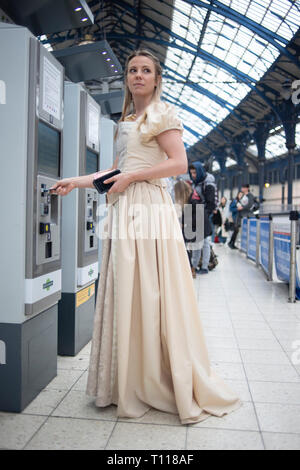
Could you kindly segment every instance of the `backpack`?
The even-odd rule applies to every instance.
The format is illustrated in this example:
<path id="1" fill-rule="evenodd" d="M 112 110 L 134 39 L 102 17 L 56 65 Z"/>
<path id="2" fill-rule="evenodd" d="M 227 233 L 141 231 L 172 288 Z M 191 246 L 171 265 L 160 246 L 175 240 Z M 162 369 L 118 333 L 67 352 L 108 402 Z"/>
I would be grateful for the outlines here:
<path id="1" fill-rule="evenodd" d="M 219 198 L 218 189 L 216 183 L 212 181 L 207 181 L 207 180 L 209 176 L 214 176 L 209 173 L 207 173 L 207 175 L 204 181 L 203 180 L 204 190 L 205 192 L 205 188 L 209 185 L 212 185 L 214 187 L 215 193 L 215 207 L 218 207 L 219 205 Z"/>
<path id="2" fill-rule="evenodd" d="M 204 183 L 202 182 L 203 183 L 199 183 L 194 189 L 200 198 L 200 200 L 194 199 L 192 197 L 193 202 L 196 203 L 204 204 L 205 202 L 204 192 L 205 186 L 204 188 Z"/>
<path id="3" fill-rule="evenodd" d="M 195 189 L 197 193 L 200 198 L 200 200 L 195 200 L 194 198 L 193 202 L 204 204 L 205 204 L 205 199 L 204 192 L 206 188 L 206 187 L 210 185 L 214 187 L 215 195 L 215 208 L 218 207 L 218 192 L 216 184 L 211 182 L 206 183 L 205 180 L 203 182 L 198 184 L 194 189 Z"/>

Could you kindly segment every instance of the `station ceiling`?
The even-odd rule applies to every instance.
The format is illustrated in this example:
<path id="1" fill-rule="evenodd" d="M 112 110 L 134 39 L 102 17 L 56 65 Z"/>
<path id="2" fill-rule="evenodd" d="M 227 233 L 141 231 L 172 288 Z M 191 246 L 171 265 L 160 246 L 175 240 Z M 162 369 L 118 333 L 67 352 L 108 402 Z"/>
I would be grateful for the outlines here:
<path id="1" fill-rule="evenodd" d="M 300 0 L 150 0 L 87 0 L 87 4 L 94 16 L 94 24 L 43 36 L 43 42 L 55 50 L 76 45 L 89 34 L 95 40 L 106 39 L 123 67 L 128 55 L 137 48 L 147 48 L 159 57 L 164 70 L 163 79 L 163 99 L 175 105 L 184 124 L 184 141 L 190 159 L 207 159 L 216 151 L 230 145 L 233 140 L 244 139 L 252 123 L 273 119 L 271 127 L 272 145 L 265 157 L 272 158 L 282 151 L 283 130 L 276 116 L 276 108 L 284 98 L 282 85 L 288 80 L 290 84 L 300 79 L 300 36 L 299 32 Z M 251 149 L 250 137 L 248 157 L 256 158 L 255 150 Z M 102 83 L 96 80 L 88 84 L 94 89 Z M 298 125 L 297 131 L 300 146 L 300 130 Z M 120 76 L 111 80 L 121 80 Z"/>

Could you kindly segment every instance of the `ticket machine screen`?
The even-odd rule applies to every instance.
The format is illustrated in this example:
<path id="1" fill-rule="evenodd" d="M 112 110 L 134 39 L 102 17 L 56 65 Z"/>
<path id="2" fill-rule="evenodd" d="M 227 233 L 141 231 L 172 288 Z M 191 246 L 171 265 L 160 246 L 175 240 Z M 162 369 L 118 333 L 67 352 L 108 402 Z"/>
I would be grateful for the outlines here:
<path id="1" fill-rule="evenodd" d="M 98 171 L 98 154 L 95 153 L 87 149 L 86 156 L 86 174 L 89 174 L 94 173 Z"/>
<path id="2" fill-rule="evenodd" d="M 60 177 L 60 134 L 58 130 L 52 128 L 43 122 L 39 120 L 38 127 L 38 173 L 46 174 L 55 178 Z"/>

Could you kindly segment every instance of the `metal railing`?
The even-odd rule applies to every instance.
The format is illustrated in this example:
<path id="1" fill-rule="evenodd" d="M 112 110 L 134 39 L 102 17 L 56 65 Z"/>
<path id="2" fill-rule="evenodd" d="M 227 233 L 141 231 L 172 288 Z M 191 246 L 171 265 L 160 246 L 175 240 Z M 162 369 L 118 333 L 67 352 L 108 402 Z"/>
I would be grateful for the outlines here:
<path id="1" fill-rule="evenodd" d="M 245 253 L 248 258 L 255 262 L 257 267 L 261 267 L 268 281 L 273 281 L 274 279 L 288 283 L 289 287 L 288 294 L 288 302 L 295 302 L 300 296 L 300 283 L 298 279 L 297 268 L 297 248 L 300 247 L 299 213 L 297 210 L 285 211 L 280 211 L 278 205 L 273 213 L 265 213 L 260 211 L 260 215 L 252 216 L 242 219 L 242 224 L 241 245 L 240 250 Z"/>

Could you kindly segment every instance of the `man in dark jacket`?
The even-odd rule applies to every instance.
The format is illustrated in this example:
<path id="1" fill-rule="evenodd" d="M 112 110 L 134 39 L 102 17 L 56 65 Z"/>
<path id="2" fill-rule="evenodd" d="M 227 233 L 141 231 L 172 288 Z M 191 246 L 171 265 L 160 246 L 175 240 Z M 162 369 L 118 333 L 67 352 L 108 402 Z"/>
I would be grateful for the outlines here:
<path id="1" fill-rule="evenodd" d="M 201 162 L 197 161 L 189 165 L 189 172 L 193 185 L 193 193 L 191 197 L 191 202 L 199 203 L 204 205 L 204 234 L 202 267 L 199 272 L 202 274 L 208 274 L 208 267 L 210 256 L 210 237 L 212 233 L 211 225 L 209 219 L 209 217 L 216 207 L 215 200 L 215 185 L 213 180 L 214 176 L 206 172 Z M 194 278 L 201 255 L 201 250 L 195 250 L 192 257 L 193 262 L 192 265 L 192 271 Z"/>
<path id="2" fill-rule="evenodd" d="M 252 210 L 254 205 L 254 195 L 250 191 L 249 184 L 244 184 L 241 188 L 242 196 L 237 204 L 237 209 L 238 211 L 235 225 L 235 229 L 233 233 L 230 241 L 228 245 L 231 249 L 236 249 L 235 243 L 241 224 L 242 218 L 252 214 Z"/>

